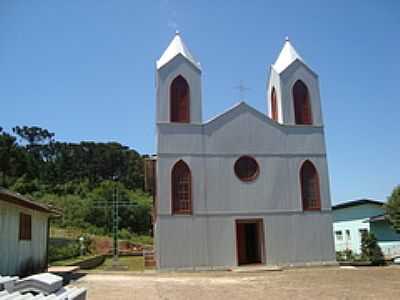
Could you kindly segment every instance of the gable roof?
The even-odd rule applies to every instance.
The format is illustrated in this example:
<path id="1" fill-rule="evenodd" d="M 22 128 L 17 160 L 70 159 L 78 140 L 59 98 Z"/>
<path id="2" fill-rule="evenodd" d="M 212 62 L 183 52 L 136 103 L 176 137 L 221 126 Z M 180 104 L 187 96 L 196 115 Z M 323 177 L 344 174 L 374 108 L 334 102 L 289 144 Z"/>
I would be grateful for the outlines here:
<path id="1" fill-rule="evenodd" d="M 351 207 L 368 204 L 372 204 L 382 206 L 385 204 L 383 202 L 370 199 L 358 199 L 360 200 L 355 200 L 342 203 L 332 206 L 332 210 L 341 209 Z"/>
<path id="2" fill-rule="evenodd" d="M 297 125 L 291 124 L 282 124 L 273 120 L 263 113 L 259 111 L 242 100 L 241 102 L 237 103 L 228 109 L 204 122 L 201 126 L 210 126 L 217 123 L 223 123 L 225 120 L 234 118 L 244 112 L 249 112 L 260 120 L 267 124 L 277 127 L 281 129 L 290 128 L 303 128 Z M 310 125 L 306 128 L 322 128 L 322 125 Z"/>
<path id="3" fill-rule="evenodd" d="M 201 68 L 200 64 L 194 57 L 182 39 L 179 32 L 177 31 L 174 37 L 167 48 L 164 52 L 160 58 L 156 63 L 157 70 L 161 68 L 177 56 L 181 55 L 187 59 L 190 62 L 199 70 L 201 70 Z"/>
<path id="4" fill-rule="evenodd" d="M 12 192 L 1 187 L 0 188 L 0 200 L 20 206 L 39 211 L 51 214 L 53 211 L 47 206 L 43 204 L 33 201 L 27 197 L 25 196 L 20 195 L 22 194 Z"/>

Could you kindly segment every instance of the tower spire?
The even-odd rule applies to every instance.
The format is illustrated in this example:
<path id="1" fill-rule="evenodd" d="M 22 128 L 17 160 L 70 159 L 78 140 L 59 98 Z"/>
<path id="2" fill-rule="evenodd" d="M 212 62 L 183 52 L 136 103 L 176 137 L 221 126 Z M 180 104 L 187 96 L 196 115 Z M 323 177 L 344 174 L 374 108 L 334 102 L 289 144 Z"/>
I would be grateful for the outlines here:
<path id="1" fill-rule="evenodd" d="M 174 38 L 172 40 L 169 45 L 160 58 L 157 62 L 156 65 L 157 65 L 157 69 L 159 69 L 165 65 L 179 54 L 183 56 L 194 65 L 197 69 L 201 70 L 201 68 L 200 64 L 194 57 L 184 42 L 179 31 L 180 30 L 176 30 Z"/>
<path id="2" fill-rule="evenodd" d="M 296 60 L 300 60 L 304 63 L 303 59 L 298 53 L 290 41 L 288 36 L 286 36 L 284 45 L 277 59 L 273 65 L 274 69 L 279 73 L 283 71 Z"/>

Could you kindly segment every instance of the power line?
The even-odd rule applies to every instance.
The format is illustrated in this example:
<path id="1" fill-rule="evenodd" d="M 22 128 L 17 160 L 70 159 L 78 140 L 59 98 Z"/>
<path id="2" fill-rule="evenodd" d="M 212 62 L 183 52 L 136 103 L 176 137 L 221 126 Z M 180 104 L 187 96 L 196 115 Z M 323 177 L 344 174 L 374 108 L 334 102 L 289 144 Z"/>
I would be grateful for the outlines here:
<path id="1" fill-rule="evenodd" d="M 124 200 L 120 202 L 118 198 L 118 192 L 116 187 L 114 187 L 113 194 L 113 199 L 112 204 L 111 206 L 109 202 L 103 201 L 95 202 L 93 208 L 103 208 L 107 209 L 112 208 L 112 212 L 113 234 L 113 248 L 112 246 L 113 254 L 113 260 L 112 264 L 115 268 L 118 264 L 119 253 L 118 248 L 118 228 L 119 222 L 118 218 L 119 214 L 119 208 L 122 207 L 133 207 L 137 206 L 137 204 Z"/>

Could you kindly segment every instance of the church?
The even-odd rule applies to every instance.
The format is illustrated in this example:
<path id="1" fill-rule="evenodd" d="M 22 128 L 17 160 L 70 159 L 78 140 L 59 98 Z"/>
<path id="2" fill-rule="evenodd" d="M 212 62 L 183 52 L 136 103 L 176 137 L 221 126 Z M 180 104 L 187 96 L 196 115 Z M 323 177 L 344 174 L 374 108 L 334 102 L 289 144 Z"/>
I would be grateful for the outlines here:
<path id="1" fill-rule="evenodd" d="M 275 63 L 271 65 L 266 85 L 268 113 L 258 111 L 245 103 L 241 102 L 206 122 L 202 121 L 202 68 L 177 31 L 173 39 L 156 64 L 156 136 L 154 229 L 156 266 L 160 269 L 213 269 L 251 264 L 278 265 L 307 265 L 330 264 L 335 262 L 334 242 L 332 232 L 332 217 L 327 160 L 318 76 L 306 63 L 287 38 Z"/>

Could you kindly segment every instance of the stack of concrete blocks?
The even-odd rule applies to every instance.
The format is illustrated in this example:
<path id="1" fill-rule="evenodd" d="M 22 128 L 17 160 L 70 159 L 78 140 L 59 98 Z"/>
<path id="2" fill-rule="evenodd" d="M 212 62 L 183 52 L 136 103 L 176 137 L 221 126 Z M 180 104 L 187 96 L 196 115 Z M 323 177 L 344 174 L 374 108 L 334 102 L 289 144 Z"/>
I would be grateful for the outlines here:
<path id="1" fill-rule="evenodd" d="M 85 300 L 87 292 L 84 288 L 68 287 L 62 287 L 62 277 L 49 273 L 40 273 L 42 274 L 33 275 L 20 280 L 16 277 L 2 276 L 0 274 L 0 300 L 43 300 Z"/>

